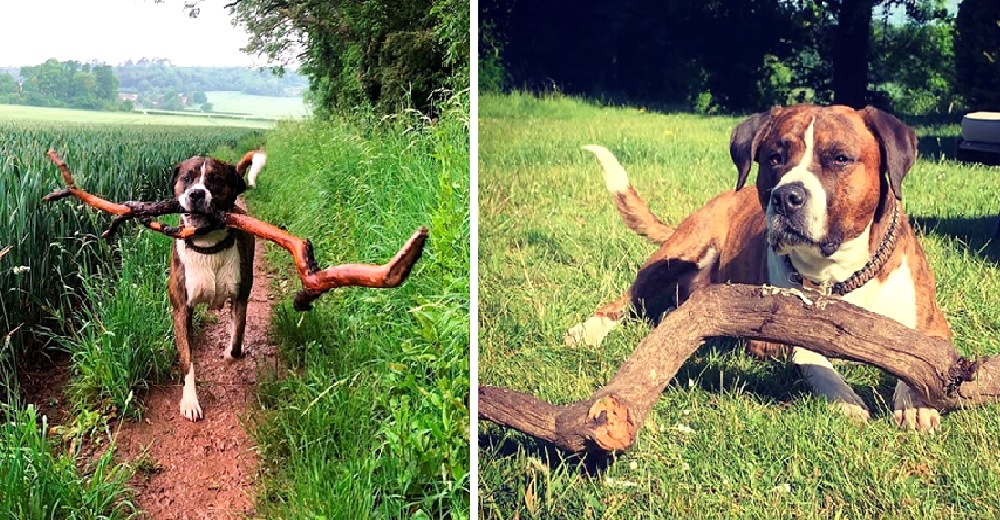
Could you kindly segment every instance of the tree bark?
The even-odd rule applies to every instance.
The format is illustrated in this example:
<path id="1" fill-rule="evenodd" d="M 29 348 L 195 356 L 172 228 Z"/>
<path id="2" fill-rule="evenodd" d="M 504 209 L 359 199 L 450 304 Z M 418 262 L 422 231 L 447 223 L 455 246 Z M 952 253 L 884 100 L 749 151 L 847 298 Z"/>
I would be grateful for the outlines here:
<path id="1" fill-rule="evenodd" d="M 841 0 L 838 12 L 838 22 L 835 32 L 832 64 L 833 68 L 833 80 L 834 102 L 860 109 L 866 106 L 869 70 L 869 54 L 872 12 L 875 4 L 875 0 Z"/>
<path id="2" fill-rule="evenodd" d="M 689 300 L 663 319 L 660 325 L 640 343 L 609 383 L 586 399 L 567 405 L 552 405 L 527 394 L 503 388 L 484 386 L 479 387 L 479 417 L 532 435 L 569 451 L 619 451 L 630 447 L 648 411 L 685 360 L 709 337 L 728 336 L 798 345 L 829 357 L 842 358 L 876 365 L 922 392 L 928 404 L 940 410 L 980 405 L 1000 398 L 1000 356 L 974 362 L 961 356 L 949 341 L 932 337 L 839 299 L 821 296 L 815 292 L 742 285 L 713 285 L 694 293 Z"/>

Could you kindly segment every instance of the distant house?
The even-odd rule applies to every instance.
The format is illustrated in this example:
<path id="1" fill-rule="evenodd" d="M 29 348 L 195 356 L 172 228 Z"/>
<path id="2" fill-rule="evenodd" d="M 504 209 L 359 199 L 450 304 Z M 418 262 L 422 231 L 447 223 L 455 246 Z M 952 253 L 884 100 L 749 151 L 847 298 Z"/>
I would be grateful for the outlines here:
<path id="1" fill-rule="evenodd" d="M 129 101 L 136 102 L 138 97 L 138 93 L 132 92 L 123 92 L 119 91 L 119 99 L 122 101 Z"/>

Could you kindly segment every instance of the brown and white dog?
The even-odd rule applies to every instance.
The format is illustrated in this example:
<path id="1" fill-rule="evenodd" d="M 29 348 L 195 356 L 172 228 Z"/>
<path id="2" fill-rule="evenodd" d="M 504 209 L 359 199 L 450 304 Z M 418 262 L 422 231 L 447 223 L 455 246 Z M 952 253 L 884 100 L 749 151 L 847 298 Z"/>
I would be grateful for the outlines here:
<path id="1" fill-rule="evenodd" d="M 173 322 L 181 369 L 185 375 L 183 391 L 179 406 L 181 415 L 193 422 L 204 417 L 195 386 L 195 370 L 191 352 L 192 315 L 195 305 L 205 304 L 214 309 L 221 309 L 227 300 L 231 302 L 231 339 L 224 356 L 229 360 L 243 356 L 242 346 L 245 328 L 247 305 L 253 280 L 254 237 L 246 232 L 230 229 L 222 229 L 185 240 L 175 240 L 170 268 L 169 291 L 173 312 Z M 174 169 L 172 181 L 173 194 L 187 213 L 181 216 L 183 222 L 197 227 L 205 226 L 205 218 L 197 214 L 215 211 L 243 212 L 236 204 L 237 196 L 246 190 L 243 174 L 250 163 L 246 156 L 238 167 L 210 157 L 196 156 L 179 163 Z"/>
<path id="2" fill-rule="evenodd" d="M 933 336 L 950 339 L 950 329 L 935 300 L 936 284 L 925 256 L 901 205 L 902 180 L 916 160 L 915 132 L 893 116 L 870 107 L 860 110 L 839 106 L 797 105 L 754 115 L 732 130 L 730 152 L 739 174 L 736 190 L 720 195 L 681 222 L 675 231 L 657 220 L 630 185 L 624 170 L 611 153 L 601 147 L 587 147 L 601 162 L 606 180 L 629 227 L 662 245 L 644 265 L 627 293 L 569 331 L 566 342 L 596 344 L 632 309 L 655 322 L 662 314 L 682 303 L 694 291 L 707 284 L 730 281 L 793 288 L 814 287 Z M 868 419 L 865 405 L 824 356 L 793 346 L 790 357 L 813 392 L 826 397 L 850 415 Z M 900 381 L 894 390 L 893 417 L 900 426 L 927 430 L 939 427 L 940 414 L 920 401 L 919 394 Z M 744 186 L 754 160 L 759 164 L 756 188 Z M 753 344 L 751 350 L 758 353 L 775 352 L 768 344 Z"/>

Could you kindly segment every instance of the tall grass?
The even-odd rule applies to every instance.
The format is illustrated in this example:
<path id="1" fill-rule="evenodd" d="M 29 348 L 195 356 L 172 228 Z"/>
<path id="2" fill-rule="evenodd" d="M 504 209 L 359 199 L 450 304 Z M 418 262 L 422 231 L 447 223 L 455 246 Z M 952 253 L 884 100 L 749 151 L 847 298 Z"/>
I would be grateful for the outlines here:
<path id="1" fill-rule="evenodd" d="M 750 359 L 734 340 L 707 342 L 686 362 L 643 422 L 634 448 L 604 463 L 560 454 L 526 436 L 483 422 L 480 426 L 480 518 L 1000 518 L 1000 460 L 994 455 L 1000 442 L 1000 411 L 996 405 L 945 414 L 940 432 L 930 435 L 898 430 L 890 418 L 894 379 L 869 366 L 845 365 L 840 368 L 874 414 L 864 426 L 828 410 L 825 402 L 809 393 L 791 364 Z M 675 224 L 711 197 L 735 185 L 735 169 L 727 156 L 729 132 L 739 119 L 602 108 L 567 98 L 483 95 L 480 99 L 480 383 L 512 387 L 560 404 L 583 398 L 608 381 L 646 333 L 647 326 L 633 321 L 611 333 L 600 347 L 566 347 L 562 337 L 567 329 L 625 290 L 653 248 L 623 225 L 602 182 L 599 165 L 580 146 L 597 142 L 617 154 L 639 192 L 666 223 Z M 958 127 L 917 127 L 923 153 L 903 184 L 903 201 L 937 279 L 937 298 L 951 324 L 957 348 L 967 356 L 1000 352 L 999 247 L 990 241 L 1000 187 L 999 169 L 940 160 L 928 145 L 955 137 Z"/>
<path id="2" fill-rule="evenodd" d="M 340 289 L 323 297 L 313 311 L 299 315 L 291 309 L 289 293 L 275 308 L 272 331 L 281 348 L 281 358 L 293 368 L 286 379 L 265 381 L 259 396 L 264 412 L 255 432 L 266 468 L 257 513 L 273 518 L 467 518 L 469 514 L 469 437 L 468 426 L 469 372 L 469 176 L 468 114 L 460 107 L 433 125 L 414 114 L 402 114 L 369 128 L 341 120 L 281 125 L 268 135 L 268 164 L 249 200 L 251 211 L 266 220 L 286 225 L 292 234 L 312 238 L 320 265 L 350 262 L 384 263 L 419 225 L 427 225 L 431 232 L 424 255 L 405 284 L 396 290 Z M 268 256 L 269 262 L 288 270 L 287 254 L 282 249 Z"/>
<path id="3" fill-rule="evenodd" d="M 78 453 L 54 453 L 48 434 L 48 426 L 44 417 L 38 417 L 32 405 L 25 409 L 14 412 L 8 420 L 0 424 L 0 519 L 97 519 L 114 520 L 131 518 L 135 511 L 127 484 L 133 472 L 127 467 L 112 464 L 113 449 L 109 449 L 91 462 L 83 463 L 84 468 L 78 469 Z"/>

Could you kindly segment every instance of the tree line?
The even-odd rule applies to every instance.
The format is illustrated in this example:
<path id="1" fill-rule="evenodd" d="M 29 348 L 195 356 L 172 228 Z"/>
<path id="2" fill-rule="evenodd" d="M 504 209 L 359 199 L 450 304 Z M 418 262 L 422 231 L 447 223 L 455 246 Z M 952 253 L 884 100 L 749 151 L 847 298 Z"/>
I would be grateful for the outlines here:
<path id="1" fill-rule="evenodd" d="M 534 91 L 557 91 L 620 103 L 642 104 L 706 112 L 758 110 L 771 105 L 806 101 L 860 106 L 870 104 L 914 114 L 989 107 L 1000 101 L 1000 3 L 995 0 L 962 0 L 955 15 L 954 1 L 942 0 L 749 0 L 737 2 L 626 0 L 615 2 L 581 0 L 570 4 L 555 0 L 520 2 L 513 0 L 480 0 L 480 87 L 486 90 L 523 89 Z"/>
<path id="2" fill-rule="evenodd" d="M 131 110 L 131 106 L 119 100 L 118 91 L 119 83 L 111 66 L 102 64 L 83 63 L 71 60 L 62 62 L 54 59 L 50 59 L 36 66 L 26 66 L 19 69 L 17 78 L 9 71 L 0 72 L 0 103 L 19 104 L 47 107 L 60 107 L 107 110 Z"/>
<path id="3" fill-rule="evenodd" d="M 170 91 L 191 95 L 198 91 L 239 91 L 246 94 L 270 96 L 284 96 L 299 97 L 307 87 L 307 79 L 294 70 L 286 70 L 280 75 L 275 75 L 269 70 L 261 70 L 242 67 L 189 67 L 173 66 L 167 59 L 142 59 L 135 62 L 130 60 L 115 66 L 115 72 L 119 80 L 121 89 L 147 96 L 158 96 Z"/>

